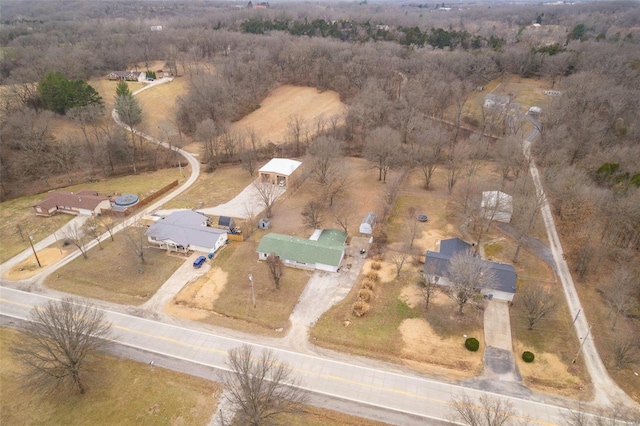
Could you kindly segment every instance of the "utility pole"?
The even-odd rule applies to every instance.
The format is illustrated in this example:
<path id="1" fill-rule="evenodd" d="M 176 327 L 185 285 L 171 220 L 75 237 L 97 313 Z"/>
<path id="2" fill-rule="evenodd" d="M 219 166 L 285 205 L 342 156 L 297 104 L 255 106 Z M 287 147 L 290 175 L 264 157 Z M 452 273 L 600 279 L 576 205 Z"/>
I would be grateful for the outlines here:
<path id="1" fill-rule="evenodd" d="M 581 309 L 579 309 L 572 323 L 572 327 L 574 325 L 580 315 L 581 311 Z"/>
<path id="2" fill-rule="evenodd" d="M 572 361 L 572 364 L 575 364 L 576 361 L 581 352 L 584 345 L 586 341 L 590 334 L 591 328 L 591 324 L 589 324 L 589 327 L 587 333 L 582 342 L 576 354 L 576 355 Z"/>
<path id="3" fill-rule="evenodd" d="M 30 234 L 29 237 L 29 241 L 33 252 L 38 265 L 38 267 L 42 267 L 33 244 L 33 238 Z"/>
<path id="4" fill-rule="evenodd" d="M 256 302 L 255 298 L 254 285 L 252 273 L 251 275 L 250 273 L 248 277 L 251 284 L 252 299 L 253 303 L 253 307 L 256 308 Z"/>

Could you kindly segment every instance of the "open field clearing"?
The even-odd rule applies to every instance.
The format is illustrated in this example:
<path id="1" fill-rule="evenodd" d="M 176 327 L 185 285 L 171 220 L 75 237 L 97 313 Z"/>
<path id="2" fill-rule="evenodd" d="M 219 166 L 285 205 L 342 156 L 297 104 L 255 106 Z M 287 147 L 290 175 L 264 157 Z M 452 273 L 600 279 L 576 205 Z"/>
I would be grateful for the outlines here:
<path id="1" fill-rule="evenodd" d="M 333 91 L 318 92 L 315 88 L 284 85 L 273 90 L 261 103 L 259 108 L 232 125 L 232 130 L 242 133 L 246 132 L 250 129 L 254 130 L 265 144 L 271 142 L 278 144 L 286 140 L 287 134 L 287 126 L 291 118 L 297 117 L 304 123 L 310 135 L 315 134 L 316 123 L 320 120 L 325 121 L 328 126 L 330 119 L 335 116 L 341 117 L 338 123 L 344 123 L 345 106 L 340 100 L 339 94 Z"/>
<path id="2" fill-rule="evenodd" d="M 216 383 L 203 379 L 100 353 L 93 362 L 98 376 L 84 395 L 71 395 L 61 392 L 46 397 L 20 387 L 19 375 L 23 368 L 9 352 L 9 346 L 21 338 L 18 332 L 5 328 L 0 328 L 0 355 L 2 362 L 0 373 L 0 385 L 3 394 L 0 404 L 0 423 L 5 425 L 36 424 L 85 425 L 89 424 L 150 425 L 207 425 L 214 413 L 222 390 Z"/>
<path id="3" fill-rule="evenodd" d="M 168 135 L 178 134 L 174 124 L 173 114 L 177 108 L 177 97 L 187 92 L 188 81 L 187 77 L 179 77 L 168 83 L 160 84 L 150 89 L 144 91 L 136 95 L 143 112 L 143 120 L 139 129 L 148 134 L 163 141 L 166 140 Z"/>
<path id="4" fill-rule="evenodd" d="M 186 259 L 175 255 L 167 255 L 166 251 L 155 249 L 144 249 L 145 262 L 143 265 L 133 252 L 125 237 L 122 233 L 117 233 L 113 242 L 109 239 L 102 242 L 103 250 L 96 246 L 88 252 L 88 260 L 80 256 L 47 278 L 45 285 L 51 288 L 81 296 L 122 304 L 139 305 L 145 302 L 154 294 Z"/>
<path id="5" fill-rule="evenodd" d="M 195 183 L 187 190 L 174 199 L 162 206 L 163 209 L 186 208 L 190 209 L 206 207 L 213 207 L 225 203 L 232 199 L 238 194 L 258 176 L 250 176 L 248 172 L 240 166 L 236 165 L 223 165 L 211 173 L 202 172 Z"/>
<path id="6" fill-rule="evenodd" d="M 492 94 L 511 97 L 511 103 L 518 103 L 522 112 L 526 112 L 531 106 L 541 106 L 544 110 L 549 98 L 542 92 L 551 88 L 551 81 L 546 79 L 523 78 L 517 75 L 507 75 L 502 78 L 497 79 L 490 82 L 484 86 L 482 91 L 472 91 L 465 104 L 462 115 L 470 120 L 476 120 L 480 126 L 483 120 L 482 109 L 487 94 Z M 452 120 L 454 116 L 454 108 L 452 107 L 446 110 L 445 116 L 448 120 Z"/>
<path id="7" fill-rule="evenodd" d="M 45 197 L 46 193 L 7 201 L 0 203 L 0 242 L 0 262 L 4 262 L 29 247 L 28 235 L 32 235 L 35 242 L 52 233 L 70 220 L 73 216 L 65 214 L 58 214 L 51 217 L 36 217 L 32 206 Z M 160 170 L 155 172 L 147 172 L 136 175 L 109 179 L 62 188 L 59 190 L 72 192 L 84 189 L 93 189 L 104 195 L 131 193 L 143 198 L 175 180 L 184 181 L 185 177 L 181 176 L 178 168 Z M 24 239 L 19 235 L 18 224 L 23 232 Z M 189 170 L 185 169 L 183 172 L 184 176 L 188 176 Z"/>
<path id="8" fill-rule="evenodd" d="M 283 336 L 289 325 L 289 317 L 310 276 L 310 271 L 289 268 L 285 268 L 280 284 L 280 289 L 276 289 L 266 263 L 258 261 L 258 256 L 255 251 L 257 243 L 252 241 L 230 243 L 213 259 L 212 268 L 200 278 L 184 287 L 174 300 L 164 308 L 168 314 L 188 319 L 195 320 L 258 334 Z M 256 303 L 255 309 L 252 300 L 251 284 L 248 278 L 251 273 L 253 278 Z"/>

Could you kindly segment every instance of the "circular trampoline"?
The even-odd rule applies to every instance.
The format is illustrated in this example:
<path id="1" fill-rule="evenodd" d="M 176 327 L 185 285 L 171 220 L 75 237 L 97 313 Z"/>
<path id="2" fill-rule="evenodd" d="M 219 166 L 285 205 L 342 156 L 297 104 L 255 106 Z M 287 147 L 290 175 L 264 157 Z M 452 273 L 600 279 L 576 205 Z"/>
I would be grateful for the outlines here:
<path id="1" fill-rule="evenodd" d="M 115 203 L 115 205 L 123 207 L 126 207 L 134 205 L 134 204 L 138 203 L 139 199 L 137 195 L 131 194 L 126 194 L 116 198 Z"/>

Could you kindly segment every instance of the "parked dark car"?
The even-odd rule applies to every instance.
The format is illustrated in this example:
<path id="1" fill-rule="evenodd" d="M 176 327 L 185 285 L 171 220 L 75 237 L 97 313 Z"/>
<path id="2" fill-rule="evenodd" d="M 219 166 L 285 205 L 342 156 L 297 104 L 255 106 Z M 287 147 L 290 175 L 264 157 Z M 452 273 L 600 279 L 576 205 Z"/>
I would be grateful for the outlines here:
<path id="1" fill-rule="evenodd" d="M 205 263 L 206 259 L 206 257 L 204 256 L 199 256 L 193 263 L 193 267 L 197 269 L 198 268 L 199 268 Z"/>

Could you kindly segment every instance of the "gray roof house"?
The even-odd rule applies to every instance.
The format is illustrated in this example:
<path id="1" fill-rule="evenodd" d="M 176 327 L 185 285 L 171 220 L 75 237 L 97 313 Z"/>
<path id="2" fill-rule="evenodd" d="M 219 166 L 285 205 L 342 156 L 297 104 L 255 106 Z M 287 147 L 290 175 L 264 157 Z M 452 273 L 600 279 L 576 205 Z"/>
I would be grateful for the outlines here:
<path id="1" fill-rule="evenodd" d="M 190 210 L 184 211 L 177 211 L 168 216 L 164 219 L 154 222 L 148 229 L 146 233 L 149 242 L 157 247 L 173 251 L 187 252 L 190 250 L 208 253 L 213 253 L 227 242 L 227 230 L 212 228 L 207 226 L 209 219 L 206 215 Z"/>
<path id="2" fill-rule="evenodd" d="M 472 250 L 473 246 L 458 238 L 454 238 L 440 241 L 440 252 L 427 251 L 426 254 L 424 270 L 423 271 L 425 275 L 438 277 L 438 284 L 444 285 L 448 285 L 450 259 L 456 254 L 467 251 Z M 495 281 L 488 287 L 483 289 L 482 293 L 501 300 L 512 301 L 516 291 L 517 275 L 512 265 L 484 260 L 495 276 Z"/>

